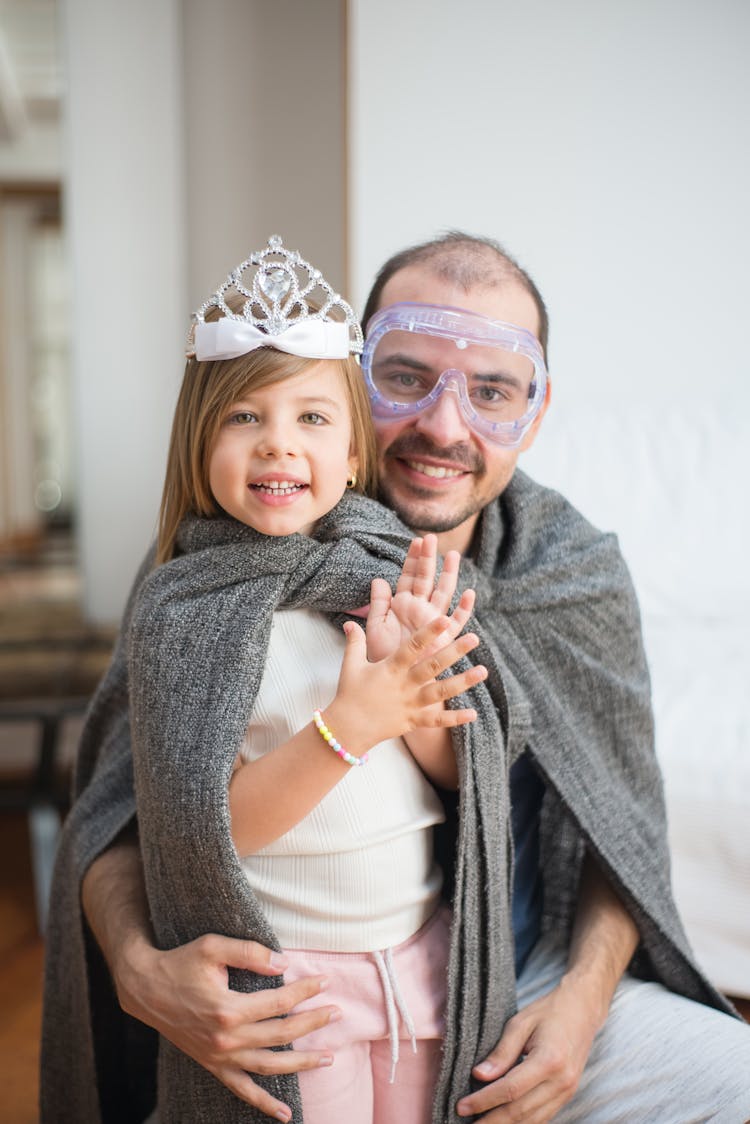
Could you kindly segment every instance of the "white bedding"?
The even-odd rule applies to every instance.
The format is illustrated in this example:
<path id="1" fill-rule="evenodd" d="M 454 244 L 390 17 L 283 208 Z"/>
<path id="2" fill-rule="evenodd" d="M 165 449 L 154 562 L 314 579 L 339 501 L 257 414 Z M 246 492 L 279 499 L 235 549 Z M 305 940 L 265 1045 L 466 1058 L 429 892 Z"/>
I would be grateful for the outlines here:
<path id="1" fill-rule="evenodd" d="M 736 996 L 750 997 L 750 579 L 750 423 L 739 414 L 726 418 L 717 411 L 696 417 L 684 411 L 644 416 L 626 406 L 576 408 L 568 402 L 564 409 L 551 408 L 534 447 L 520 462 L 533 477 L 561 491 L 600 528 L 616 531 L 634 577 L 642 608 L 645 640 L 653 684 L 658 754 L 665 777 L 675 895 L 698 958 L 717 987 Z"/>

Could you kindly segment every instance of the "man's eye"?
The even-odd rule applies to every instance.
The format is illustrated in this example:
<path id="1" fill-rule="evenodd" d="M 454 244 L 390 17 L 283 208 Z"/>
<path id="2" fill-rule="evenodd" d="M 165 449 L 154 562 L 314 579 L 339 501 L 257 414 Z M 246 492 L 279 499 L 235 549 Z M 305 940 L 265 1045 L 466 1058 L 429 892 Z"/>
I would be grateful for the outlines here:
<path id="1" fill-rule="evenodd" d="M 508 396 L 502 391 L 495 387 L 485 386 L 474 389 L 474 396 L 480 401 L 484 403 L 497 403 L 507 399 Z"/>
<path id="2" fill-rule="evenodd" d="M 325 424 L 326 420 L 323 416 L 315 412 L 307 412 L 301 416 L 301 420 L 306 424 L 317 425 L 321 425 Z"/>
<path id="3" fill-rule="evenodd" d="M 406 371 L 397 371 L 392 373 L 388 376 L 386 381 L 392 393 L 408 393 L 412 394 L 416 393 L 421 395 L 425 388 L 422 380 L 412 372 Z"/>

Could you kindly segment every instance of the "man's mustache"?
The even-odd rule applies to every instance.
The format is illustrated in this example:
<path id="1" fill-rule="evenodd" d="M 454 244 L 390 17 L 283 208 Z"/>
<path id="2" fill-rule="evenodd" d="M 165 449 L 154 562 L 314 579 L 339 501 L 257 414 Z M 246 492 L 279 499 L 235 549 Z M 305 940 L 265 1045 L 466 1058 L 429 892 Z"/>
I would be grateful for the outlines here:
<path id="1" fill-rule="evenodd" d="M 385 457 L 396 457 L 404 459 L 420 459 L 420 457 L 431 457 L 438 460 L 443 460 L 474 473 L 482 473 L 485 467 L 484 460 L 476 450 L 465 444 L 457 444 L 446 447 L 439 447 L 421 435 L 413 433 L 405 433 L 395 439 L 384 452 Z"/>

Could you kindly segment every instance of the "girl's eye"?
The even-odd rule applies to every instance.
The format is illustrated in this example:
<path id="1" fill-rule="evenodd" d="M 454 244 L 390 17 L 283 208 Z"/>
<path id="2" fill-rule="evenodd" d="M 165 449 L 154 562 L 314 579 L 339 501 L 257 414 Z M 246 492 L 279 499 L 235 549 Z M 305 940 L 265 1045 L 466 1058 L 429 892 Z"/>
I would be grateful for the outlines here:
<path id="1" fill-rule="evenodd" d="M 229 416 L 228 421 L 230 425 L 245 425 L 257 421 L 257 416 L 248 411 L 239 411 Z"/>
<path id="2" fill-rule="evenodd" d="M 326 419 L 321 415 L 315 412 L 308 412 L 300 416 L 303 423 L 314 425 L 322 425 L 326 423 Z"/>

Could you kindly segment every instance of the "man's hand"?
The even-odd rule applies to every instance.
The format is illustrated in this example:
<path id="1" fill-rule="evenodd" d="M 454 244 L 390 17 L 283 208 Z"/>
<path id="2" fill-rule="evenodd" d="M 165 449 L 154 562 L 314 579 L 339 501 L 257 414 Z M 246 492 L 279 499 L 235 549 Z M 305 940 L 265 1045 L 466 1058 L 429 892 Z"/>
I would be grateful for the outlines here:
<path id="1" fill-rule="evenodd" d="M 254 1083 L 250 1074 L 280 1074 L 332 1064 L 332 1055 L 327 1052 L 274 1051 L 271 1047 L 289 1043 L 339 1017 L 339 1009 L 329 1006 L 288 1014 L 302 1001 L 318 995 L 326 986 L 322 977 L 312 977 L 250 995 L 228 989 L 228 966 L 247 969 L 265 975 L 280 975 L 285 959 L 258 944 L 211 934 L 170 951 L 155 949 L 149 922 L 140 853 L 134 833 L 113 844 L 94 861 L 83 879 L 82 904 L 87 918 L 112 973 L 119 1000 L 124 1010 L 152 1027 L 213 1074 L 237 1096 L 277 1120 L 290 1121 L 291 1109 Z"/>
<path id="2" fill-rule="evenodd" d="M 638 930 L 622 902 L 588 855 L 583 864 L 578 905 L 566 971 L 556 988 L 526 1006 L 508 1022 L 496 1049 L 472 1070 L 475 1077 L 489 1084 L 457 1103 L 458 1116 L 477 1115 L 482 1124 L 509 1124 L 518 1120 L 526 1124 L 546 1124 L 575 1095 L 596 1034 L 604 1024 L 614 991 L 638 944 Z"/>
<path id="3" fill-rule="evenodd" d="M 153 1027 L 227 1086 L 235 1095 L 277 1120 L 287 1121 L 292 1117 L 288 1107 L 261 1088 L 249 1074 L 281 1074 L 333 1064 L 333 1054 L 320 1051 L 274 1051 L 271 1047 L 287 1044 L 334 1020 L 340 1014 L 336 1007 L 322 1007 L 294 1014 L 289 1013 L 304 1000 L 318 995 L 327 985 L 322 977 L 306 978 L 285 986 L 248 994 L 229 990 L 227 965 L 267 975 L 277 975 L 285 963 L 283 958 L 256 943 L 209 935 L 165 953 L 144 942 L 120 958 L 120 968 L 115 977 L 118 998 L 125 1011 Z"/>
<path id="4" fill-rule="evenodd" d="M 576 991 L 564 978 L 556 989 L 527 1006 L 508 1022 L 500 1042 L 484 1062 L 474 1068 L 474 1075 L 489 1084 L 458 1103 L 458 1115 L 478 1115 L 483 1124 L 507 1124 L 518 1121 L 528 1124 L 546 1124 L 575 1093 L 586 1063 L 599 1023 Z"/>

